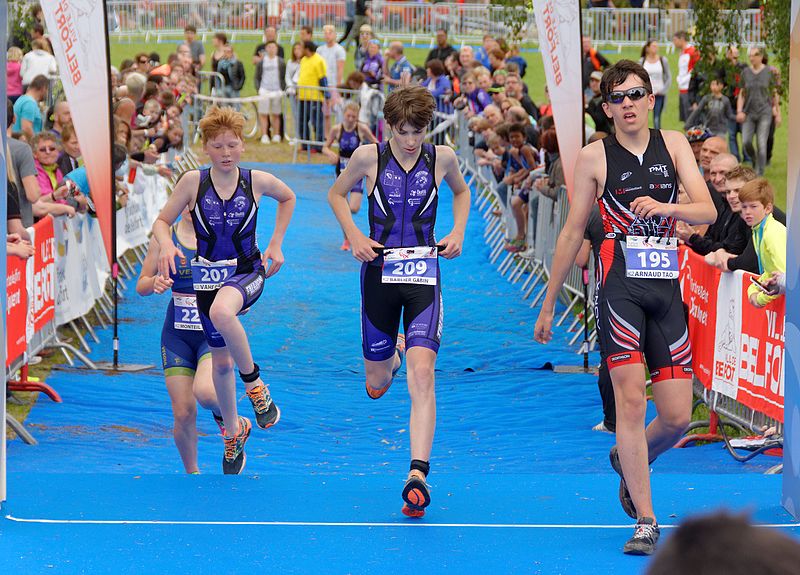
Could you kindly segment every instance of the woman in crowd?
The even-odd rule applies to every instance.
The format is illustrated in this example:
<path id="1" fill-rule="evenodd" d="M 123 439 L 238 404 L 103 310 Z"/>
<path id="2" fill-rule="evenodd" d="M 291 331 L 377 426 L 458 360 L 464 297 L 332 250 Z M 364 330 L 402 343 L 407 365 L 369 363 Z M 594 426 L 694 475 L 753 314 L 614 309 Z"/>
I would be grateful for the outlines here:
<path id="1" fill-rule="evenodd" d="M 642 49 L 640 63 L 649 74 L 655 98 L 655 106 L 653 112 L 653 124 L 655 129 L 661 129 L 661 118 L 665 103 L 667 93 L 671 84 L 671 72 L 667 58 L 659 54 L 659 47 L 657 41 L 653 40 L 648 40 Z"/>

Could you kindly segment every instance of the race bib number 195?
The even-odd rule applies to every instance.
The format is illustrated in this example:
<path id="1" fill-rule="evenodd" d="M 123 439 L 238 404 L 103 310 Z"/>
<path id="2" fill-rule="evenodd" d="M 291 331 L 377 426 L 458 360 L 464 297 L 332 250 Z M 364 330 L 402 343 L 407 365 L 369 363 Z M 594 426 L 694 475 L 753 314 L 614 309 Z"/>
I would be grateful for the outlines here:
<path id="1" fill-rule="evenodd" d="M 213 291 L 218 289 L 231 277 L 235 274 L 237 266 L 237 260 L 223 260 L 215 262 L 210 261 L 203 258 L 198 257 L 191 261 L 193 285 L 195 291 Z"/>
<path id="2" fill-rule="evenodd" d="M 626 241 L 625 257 L 626 263 L 626 277 L 648 279 L 677 279 L 679 275 L 678 255 L 676 238 L 662 238 L 650 236 L 627 236 Z"/>
<path id="3" fill-rule="evenodd" d="M 436 285 L 438 273 L 438 253 L 436 247 L 423 246 L 423 247 L 385 249 L 382 276 L 382 283 L 401 283 L 431 285 Z"/>

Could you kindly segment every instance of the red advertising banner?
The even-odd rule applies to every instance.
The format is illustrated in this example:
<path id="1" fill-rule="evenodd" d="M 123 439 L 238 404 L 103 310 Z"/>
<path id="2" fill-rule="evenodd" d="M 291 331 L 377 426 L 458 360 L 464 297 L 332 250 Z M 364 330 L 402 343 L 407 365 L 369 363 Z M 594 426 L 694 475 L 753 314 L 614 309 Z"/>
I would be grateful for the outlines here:
<path id="1" fill-rule="evenodd" d="M 749 274 L 745 274 L 741 288 L 742 305 L 741 334 L 739 358 L 737 401 L 776 420 L 783 422 L 784 416 L 784 376 L 783 372 L 784 354 L 785 297 L 778 298 L 763 308 L 756 308 L 748 302 L 747 290 L 750 284 Z"/>
<path id="2" fill-rule="evenodd" d="M 6 258 L 7 275 L 6 284 L 7 307 L 6 354 L 6 367 L 10 366 L 12 362 L 22 355 L 26 349 L 26 325 L 27 305 L 26 282 L 26 261 L 14 256 Z"/>
<path id="3" fill-rule="evenodd" d="M 34 272 L 32 302 L 34 331 L 40 331 L 46 323 L 54 319 L 55 315 L 55 249 L 54 226 L 52 218 L 44 218 L 35 224 L 35 235 Z"/>
<path id="4" fill-rule="evenodd" d="M 692 353 L 692 366 L 696 377 L 707 389 L 711 389 L 714 364 L 714 355 L 717 317 L 717 288 L 720 278 L 720 270 L 706 264 L 702 256 L 685 247 L 681 247 L 681 274 L 680 278 L 683 300 L 688 308 L 688 323 Z"/>

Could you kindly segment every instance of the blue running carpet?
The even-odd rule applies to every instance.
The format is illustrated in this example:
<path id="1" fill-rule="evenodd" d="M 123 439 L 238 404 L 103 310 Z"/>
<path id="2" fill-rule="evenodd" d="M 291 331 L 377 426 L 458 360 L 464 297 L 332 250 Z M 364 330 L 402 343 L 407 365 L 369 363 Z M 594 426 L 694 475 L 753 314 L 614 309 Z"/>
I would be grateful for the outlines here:
<path id="1" fill-rule="evenodd" d="M 283 414 L 279 424 L 266 431 L 255 428 L 247 445 L 247 466 L 242 477 L 221 477 L 222 443 L 210 414 L 199 409 L 201 477 L 185 477 L 172 438 L 170 404 L 160 371 L 159 338 L 168 296 L 138 297 L 131 282 L 120 308 L 121 362 L 155 364 L 149 372 L 115 375 L 65 367 L 55 370 L 48 380 L 64 398 L 62 405 L 40 398 L 26 422 L 40 443 L 30 447 L 17 440 L 9 443 L 9 496 L 0 521 L 0 573 L 151 573 L 267 570 L 284 573 L 399 573 L 422 568 L 430 572 L 585 573 L 640 573 L 648 560 L 623 556 L 619 549 L 632 532 L 616 498 L 618 479 L 607 463 L 613 436 L 590 431 L 603 418 L 594 375 L 552 373 L 547 364 L 579 364 L 582 359 L 566 346 L 570 335 L 559 330 L 550 346 L 540 346 L 531 340 L 536 313 L 488 262 L 481 217 L 472 211 L 462 258 L 442 262 L 445 331 L 436 371 L 438 418 L 430 478 L 433 502 L 425 519 L 412 523 L 400 514 L 402 485 L 408 468 L 408 398 L 402 369 L 391 390 L 377 402 L 366 398 L 360 342 L 359 263 L 339 248 L 343 237 L 326 201 L 334 170 L 328 166 L 266 166 L 295 190 L 299 202 L 283 248 L 287 264 L 267 284 L 261 299 L 243 321 L 262 374 Z M 780 479 L 762 472 L 779 461 L 763 455 L 744 465 L 735 462 L 719 444 L 669 451 L 653 467 L 655 505 L 661 524 L 675 524 L 688 515 L 724 507 L 749 511 L 759 523 L 780 525 L 795 536 L 800 532 L 779 504 Z M 436 236 L 448 234 L 452 221 L 451 194 L 443 183 Z M 264 199 L 259 215 L 260 246 L 267 245 L 274 219 L 274 202 Z M 91 356 L 98 361 L 111 357 L 111 330 L 102 330 Z M 252 415 L 240 382 L 240 413 Z M 357 219 L 367 231 L 366 201 Z"/>

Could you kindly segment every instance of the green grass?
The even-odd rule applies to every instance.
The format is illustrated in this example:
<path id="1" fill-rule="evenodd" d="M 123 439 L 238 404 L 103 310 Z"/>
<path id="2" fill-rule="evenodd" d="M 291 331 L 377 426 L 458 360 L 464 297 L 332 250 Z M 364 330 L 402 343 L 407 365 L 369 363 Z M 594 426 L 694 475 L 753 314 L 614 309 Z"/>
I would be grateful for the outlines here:
<path id="1" fill-rule="evenodd" d="M 765 174 L 774 187 L 776 195 L 776 205 L 785 209 L 786 203 L 787 153 L 788 135 L 785 125 L 776 130 L 773 159 Z M 164 62 L 169 54 L 177 47 L 178 39 L 147 44 L 119 42 L 112 38 L 111 52 L 112 64 L 117 65 L 125 58 L 132 58 L 139 52 L 158 52 Z M 544 88 L 546 81 L 541 57 L 538 52 L 527 51 L 522 54 L 529 64 L 525 80 L 529 88 L 529 93 L 535 102 L 540 103 L 544 101 Z M 253 95 L 255 91 L 252 84 L 253 70 L 251 58 L 256 46 L 259 42 L 255 37 L 237 40 L 234 44 L 236 52 L 245 65 L 247 80 L 242 91 L 243 96 Z M 678 117 L 678 91 L 674 81 L 670 88 L 662 118 L 662 127 L 669 129 L 683 130 Z M 611 62 L 625 58 L 638 60 L 640 52 L 639 48 L 626 48 L 619 51 L 603 52 Z M 406 54 L 409 60 L 416 65 L 423 64 L 428 48 L 406 48 Z M 674 75 L 677 70 L 677 53 L 666 54 Z M 352 48 L 348 53 L 345 69 L 346 74 L 353 70 Z M 213 50 L 210 41 L 206 44 L 207 57 L 209 60 Z M 288 43 L 283 45 L 288 55 L 291 47 Z M 788 118 L 788 111 L 784 104 L 783 117 Z"/>

